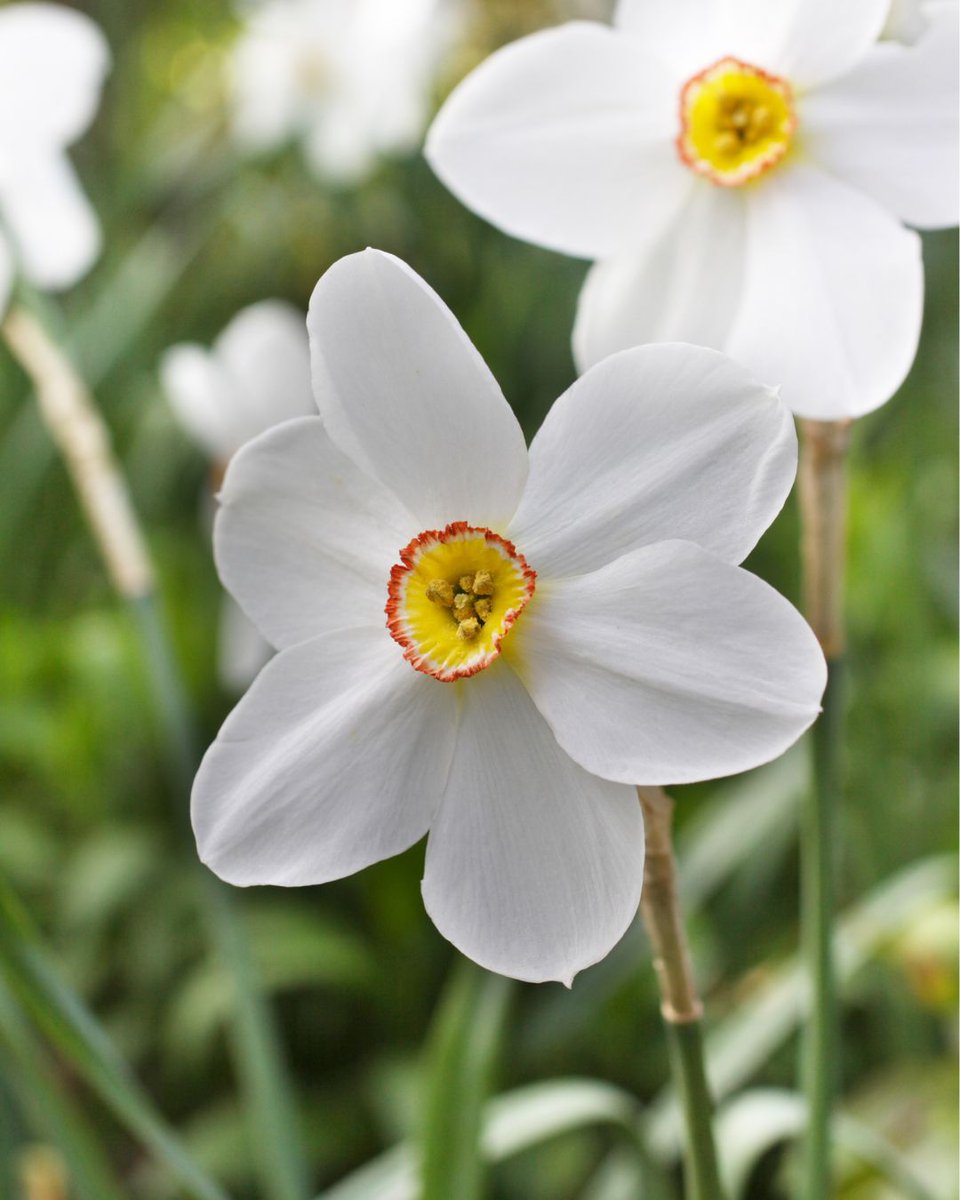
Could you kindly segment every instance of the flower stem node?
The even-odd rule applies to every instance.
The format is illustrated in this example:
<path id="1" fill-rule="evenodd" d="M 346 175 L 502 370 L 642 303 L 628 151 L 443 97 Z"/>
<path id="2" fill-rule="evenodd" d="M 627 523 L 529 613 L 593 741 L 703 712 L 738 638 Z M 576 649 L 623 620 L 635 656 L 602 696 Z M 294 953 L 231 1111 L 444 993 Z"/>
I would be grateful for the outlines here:
<path id="1" fill-rule="evenodd" d="M 536 575 L 513 544 L 489 530 L 457 521 L 441 531 L 422 532 L 400 554 L 401 562 L 392 569 L 386 610 L 388 631 L 403 648 L 405 656 L 414 668 L 445 682 L 467 677 L 485 668 L 500 654 L 501 643 L 534 593 Z"/>
<path id="2" fill-rule="evenodd" d="M 682 161 L 720 186 L 735 187 L 756 178 L 780 161 L 788 151 L 797 125 L 790 85 L 784 80 L 734 58 L 724 58 L 691 78 L 681 92 L 681 132 L 676 142 Z"/>

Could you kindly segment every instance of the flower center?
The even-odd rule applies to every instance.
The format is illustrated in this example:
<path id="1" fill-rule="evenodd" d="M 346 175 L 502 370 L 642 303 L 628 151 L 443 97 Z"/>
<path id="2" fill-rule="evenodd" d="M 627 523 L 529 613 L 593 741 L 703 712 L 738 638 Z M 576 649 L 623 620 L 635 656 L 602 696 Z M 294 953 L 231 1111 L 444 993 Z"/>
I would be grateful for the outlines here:
<path id="1" fill-rule="evenodd" d="M 724 186 L 737 186 L 757 177 L 781 160 L 789 148 L 797 123 L 793 107 L 791 88 L 786 81 L 733 58 L 725 58 L 688 80 L 681 93 L 681 131 L 676 143 L 681 157 L 693 170 Z"/>
<path id="2" fill-rule="evenodd" d="M 413 668 L 446 682 L 470 676 L 490 665 L 499 654 L 503 640 L 534 593 L 536 574 L 511 542 L 488 530 L 457 521 L 442 530 L 419 533 L 400 553 L 401 562 L 392 568 L 386 605 L 387 627 Z"/>

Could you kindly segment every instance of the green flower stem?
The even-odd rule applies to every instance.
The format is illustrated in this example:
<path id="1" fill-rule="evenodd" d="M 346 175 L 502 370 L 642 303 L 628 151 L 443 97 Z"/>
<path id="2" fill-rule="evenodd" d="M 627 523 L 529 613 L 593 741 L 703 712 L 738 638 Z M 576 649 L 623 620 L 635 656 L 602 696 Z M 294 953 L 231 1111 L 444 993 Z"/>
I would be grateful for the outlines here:
<path id="1" fill-rule="evenodd" d="M 828 682 L 821 715 L 813 733 L 814 780 L 803 814 L 801 842 L 801 935 L 810 988 L 809 1017 L 802 1044 L 802 1080 L 808 1108 L 807 1132 L 804 1144 L 802 1197 L 806 1200 L 822 1200 L 832 1194 L 830 1128 L 836 1081 L 837 1025 L 836 985 L 833 952 L 835 819 L 841 800 L 841 754 L 843 742 L 843 656 L 845 641 L 843 602 L 846 526 L 846 465 L 851 423 L 802 421 L 799 487 L 802 521 L 802 548 L 806 615 L 822 646 L 828 665 Z"/>
<path id="2" fill-rule="evenodd" d="M 0 333 L 33 382 L 42 419 L 62 454 L 111 579 L 134 616 L 165 737 L 173 783 L 184 800 L 189 793 L 198 756 L 192 716 L 176 665 L 176 660 L 158 609 L 152 565 L 130 501 L 126 483 L 112 453 L 108 431 L 89 393 L 66 356 L 50 338 L 41 322 L 23 307 L 14 307 L 3 322 Z M 260 988 L 244 926 L 230 892 L 198 865 L 199 889 L 211 936 L 234 983 L 233 1046 L 260 1162 L 264 1195 L 271 1200 L 301 1200 L 307 1194 L 306 1171 L 292 1094 L 271 1015 Z M 179 827 L 188 835 L 187 804 L 177 809 Z"/>
<path id="3" fill-rule="evenodd" d="M 702 1006 L 696 988 L 680 911 L 672 836 L 672 801 L 661 788 L 637 787 L 645 818 L 646 855 L 641 909 L 653 949 L 661 997 L 661 1012 L 667 1032 L 672 1072 L 685 1123 L 685 1194 L 688 1200 L 719 1200 L 723 1197 L 713 1133 L 713 1105 L 705 1073 L 702 1030 Z"/>

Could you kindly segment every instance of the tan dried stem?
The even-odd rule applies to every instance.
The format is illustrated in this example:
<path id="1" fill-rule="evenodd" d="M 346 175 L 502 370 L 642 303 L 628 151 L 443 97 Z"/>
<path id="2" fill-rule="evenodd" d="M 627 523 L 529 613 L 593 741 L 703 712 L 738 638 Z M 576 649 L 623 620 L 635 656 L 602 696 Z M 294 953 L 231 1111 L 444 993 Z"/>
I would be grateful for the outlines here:
<path id="1" fill-rule="evenodd" d="M 22 307 L 12 308 L 0 327 L 5 341 L 32 381 L 42 419 L 63 456 L 91 528 L 99 544 L 113 583 L 126 599 L 136 599 L 151 593 L 153 586 L 153 576 L 146 548 L 135 517 L 126 486 L 113 454 L 109 432 L 88 391 L 68 359 L 52 341 L 40 323 Z"/>
<path id="2" fill-rule="evenodd" d="M 637 792 L 644 812 L 646 851 L 641 909 L 654 954 L 654 964 L 661 994 L 661 1010 L 664 1020 L 672 1024 L 681 1025 L 699 1021 L 704 1012 L 697 992 L 680 910 L 675 859 L 672 840 L 673 801 L 660 787 L 638 787 Z"/>
<path id="3" fill-rule="evenodd" d="M 799 424 L 801 442 L 798 484 L 802 521 L 802 553 L 804 566 L 805 612 L 827 658 L 834 659 L 842 654 L 845 644 L 845 626 L 843 610 L 846 534 L 846 467 L 852 422 L 848 420 L 833 422 L 801 420 Z"/>

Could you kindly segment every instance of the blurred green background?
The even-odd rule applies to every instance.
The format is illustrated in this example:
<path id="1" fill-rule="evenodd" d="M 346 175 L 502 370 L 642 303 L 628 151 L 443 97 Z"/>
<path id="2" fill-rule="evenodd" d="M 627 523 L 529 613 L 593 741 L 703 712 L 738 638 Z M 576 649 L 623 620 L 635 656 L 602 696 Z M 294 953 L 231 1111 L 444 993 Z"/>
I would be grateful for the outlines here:
<path id="1" fill-rule="evenodd" d="M 80 6 L 103 25 L 116 57 L 96 124 L 72 155 L 105 227 L 105 253 L 89 277 L 55 305 L 63 335 L 110 425 L 159 572 L 163 610 L 206 743 L 233 703 L 217 684 L 215 657 L 220 591 L 200 513 L 209 467 L 176 425 L 158 386 L 159 355 L 180 340 L 210 341 L 245 303 L 281 295 L 304 309 L 315 281 L 337 257 L 370 244 L 402 256 L 448 301 L 502 384 L 529 436 L 574 374 L 568 339 L 584 265 L 506 238 L 460 207 L 417 155 L 384 163 L 361 187 L 334 190 L 309 175 L 294 149 L 251 161 L 237 158 L 224 135 L 224 69 L 238 22 L 225 0 L 105 0 Z M 196 906 L 192 849 L 176 832 L 189 798 L 172 782 L 133 624 L 112 591 L 19 367 L 0 352 L 0 870 L 33 918 L 63 979 L 86 1000 L 193 1156 L 239 1198 L 264 1195 L 229 1050 L 230 981 L 210 946 Z M 907 383 L 887 407 L 858 423 L 854 441 L 848 599 L 851 671 L 846 805 L 841 824 L 839 892 L 845 951 L 841 1078 L 845 1112 L 891 1141 L 933 1197 L 956 1196 L 956 851 L 957 239 L 955 233 L 924 236 L 928 303 L 921 351 Z M 256 890 L 239 897 L 291 1071 L 314 1191 L 333 1183 L 417 1129 L 426 1036 L 457 957 L 425 917 L 419 895 L 422 846 L 322 890 Z M 709 1051 L 723 1099 L 754 1088 L 793 1088 L 797 1053 L 797 801 L 806 780 L 804 749 L 753 777 L 677 792 L 680 845 L 694 956 L 708 1011 Z M 597 1078 L 633 1094 L 643 1130 L 668 1163 L 675 1143 L 654 977 L 639 925 L 606 961 L 563 987 L 511 985 L 492 1076 L 495 1092 L 565 1077 Z M 627 1139 L 611 1122 L 592 1121 L 492 1166 L 488 1194 L 501 1200 L 612 1200 L 634 1194 Z M 58 1051 L 44 1051 L 54 1089 L 83 1108 L 126 1195 L 162 1199 L 182 1194 Z M 729 1115 L 730 1144 L 750 1162 L 741 1194 L 757 1199 L 790 1196 L 795 1178 L 792 1146 L 776 1136 L 776 1104 L 757 1092 L 755 1109 Z M 51 1137 L 25 1098 L 32 1083 L 8 1055 L 0 1059 L 0 1196 L 21 1194 L 12 1177 Z M 437 97 L 495 45 L 558 18 L 547 3 L 478 3 L 470 33 L 440 75 Z M 749 565 L 798 602 L 797 517 L 792 500 Z M 842 1196 L 859 1199 L 910 1195 L 848 1149 L 842 1155 Z"/>

